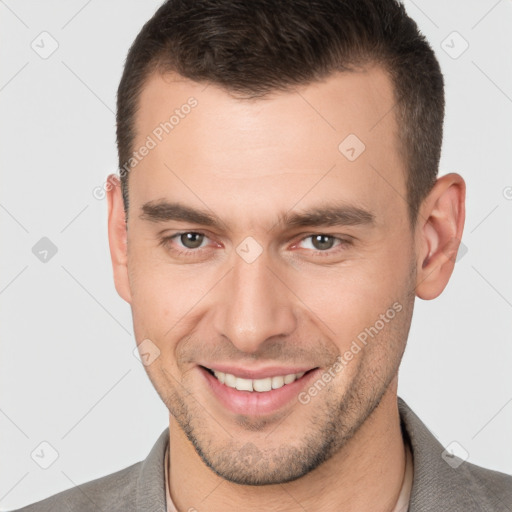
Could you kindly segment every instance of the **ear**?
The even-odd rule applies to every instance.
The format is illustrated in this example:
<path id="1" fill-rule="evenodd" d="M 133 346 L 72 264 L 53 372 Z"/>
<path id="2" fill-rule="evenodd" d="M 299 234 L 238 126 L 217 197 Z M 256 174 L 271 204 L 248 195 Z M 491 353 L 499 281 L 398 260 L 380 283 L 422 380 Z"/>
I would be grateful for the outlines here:
<path id="1" fill-rule="evenodd" d="M 428 300 L 433 299 L 440 295 L 446 286 L 453 271 L 459 246 L 461 241 L 465 218 L 465 195 L 466 187 L 463 178 L 455 173 L 450 173 L 437 179 L 435 184 L 428 196 L 424 199 L 418 215 L 415 238 L 417 261 L 416 294 L 421 299 Z"/>
<path id="2" fill-rule="evenodd" d="M 118 177 L 112 174 L 107 179 L 108 221 L 108 232 L 110 251 L 113 269 L 115 286 L 118 293 L 126 302 L 131 303 L 131 295 L 129 283 L 127 261 L 127 225 L 125 219 L 125 214 L 120 181 Z"/>

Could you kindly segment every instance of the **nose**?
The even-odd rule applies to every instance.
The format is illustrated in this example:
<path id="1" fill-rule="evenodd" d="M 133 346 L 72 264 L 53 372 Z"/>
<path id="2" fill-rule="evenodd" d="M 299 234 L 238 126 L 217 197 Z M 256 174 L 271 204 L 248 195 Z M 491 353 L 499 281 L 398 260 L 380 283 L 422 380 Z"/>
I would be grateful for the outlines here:
<path id="1" fill-rule="evenodd" d="M 268 339 L 278 336 L 288 336 L 295 330 L 297 323 L 293 308 L 293 295 L 286 285 L 282 276 L 275 270 L 269 268 L 268 258 L 263 254 L 255 261 L 248 263 L 236 255 L 234 267 L 224 279 L 218 296 L 214 318 L 214 327 L 217 333 L 229 339 L 234 346 L 246 353 L 256 353 Z"/>

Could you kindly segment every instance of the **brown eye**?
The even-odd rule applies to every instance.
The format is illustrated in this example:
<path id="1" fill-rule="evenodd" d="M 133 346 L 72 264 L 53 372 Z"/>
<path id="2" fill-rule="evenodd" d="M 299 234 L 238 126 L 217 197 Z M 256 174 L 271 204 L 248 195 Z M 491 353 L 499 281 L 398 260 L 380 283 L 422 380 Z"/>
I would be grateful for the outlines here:
<path id="1" fill-rule="evenodd" d="M 204 240 L 204 235 L 200 233 L 191 232 L 187 232 L 180 235 L 180 241 L 186 249 L 193 249 L 197 248 L 201 246 Z"/>

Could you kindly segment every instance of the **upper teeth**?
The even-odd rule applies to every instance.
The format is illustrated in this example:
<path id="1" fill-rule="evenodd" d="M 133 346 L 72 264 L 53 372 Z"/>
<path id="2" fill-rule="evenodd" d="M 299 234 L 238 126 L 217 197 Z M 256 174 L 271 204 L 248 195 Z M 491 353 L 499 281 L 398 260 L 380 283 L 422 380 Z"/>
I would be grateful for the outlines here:
<path id="1" fill-rule="evenodd" d="M 305 372 L 290 374 L 282 376 L 277 376 L 260 379 L 248 379 L 237 377 L 231 374 L 218 371 L 214 371 L 215 377 L 222 383 L 229 387 L 242 391 L 250 391 L 265 392 L 283 387 L 284 385 L 289 384 L 302 377 Z"/>

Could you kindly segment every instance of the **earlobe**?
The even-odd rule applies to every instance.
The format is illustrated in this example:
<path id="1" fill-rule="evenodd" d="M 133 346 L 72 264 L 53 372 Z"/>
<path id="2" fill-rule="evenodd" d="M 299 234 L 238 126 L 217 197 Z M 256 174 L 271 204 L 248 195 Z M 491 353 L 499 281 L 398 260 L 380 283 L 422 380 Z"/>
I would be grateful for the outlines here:
<path id="1" fill-rule="evenodd" d="M 465 183 L 462 177 L 454 172 L 439 178 L 429 194 L 423 202 L 418 217 L 416 231 L 417 274 L 416 285 L 416 295 L 425 300 L 433 299 L 440 295 L 446 286 L 453 271 L 459 246 L 461 241 L 465 218 Z"/>
<path id="2" fill-rule="evenodd" d="M 112 174 L 107 179 L 108 221 L 108 234 L 115 286 L 118 293 L 123 299 L 129 303 L 131 302 L 131 295 L 128 276 L 127 253 L 127 229 L 120 181 L 118 177 Z"/>

